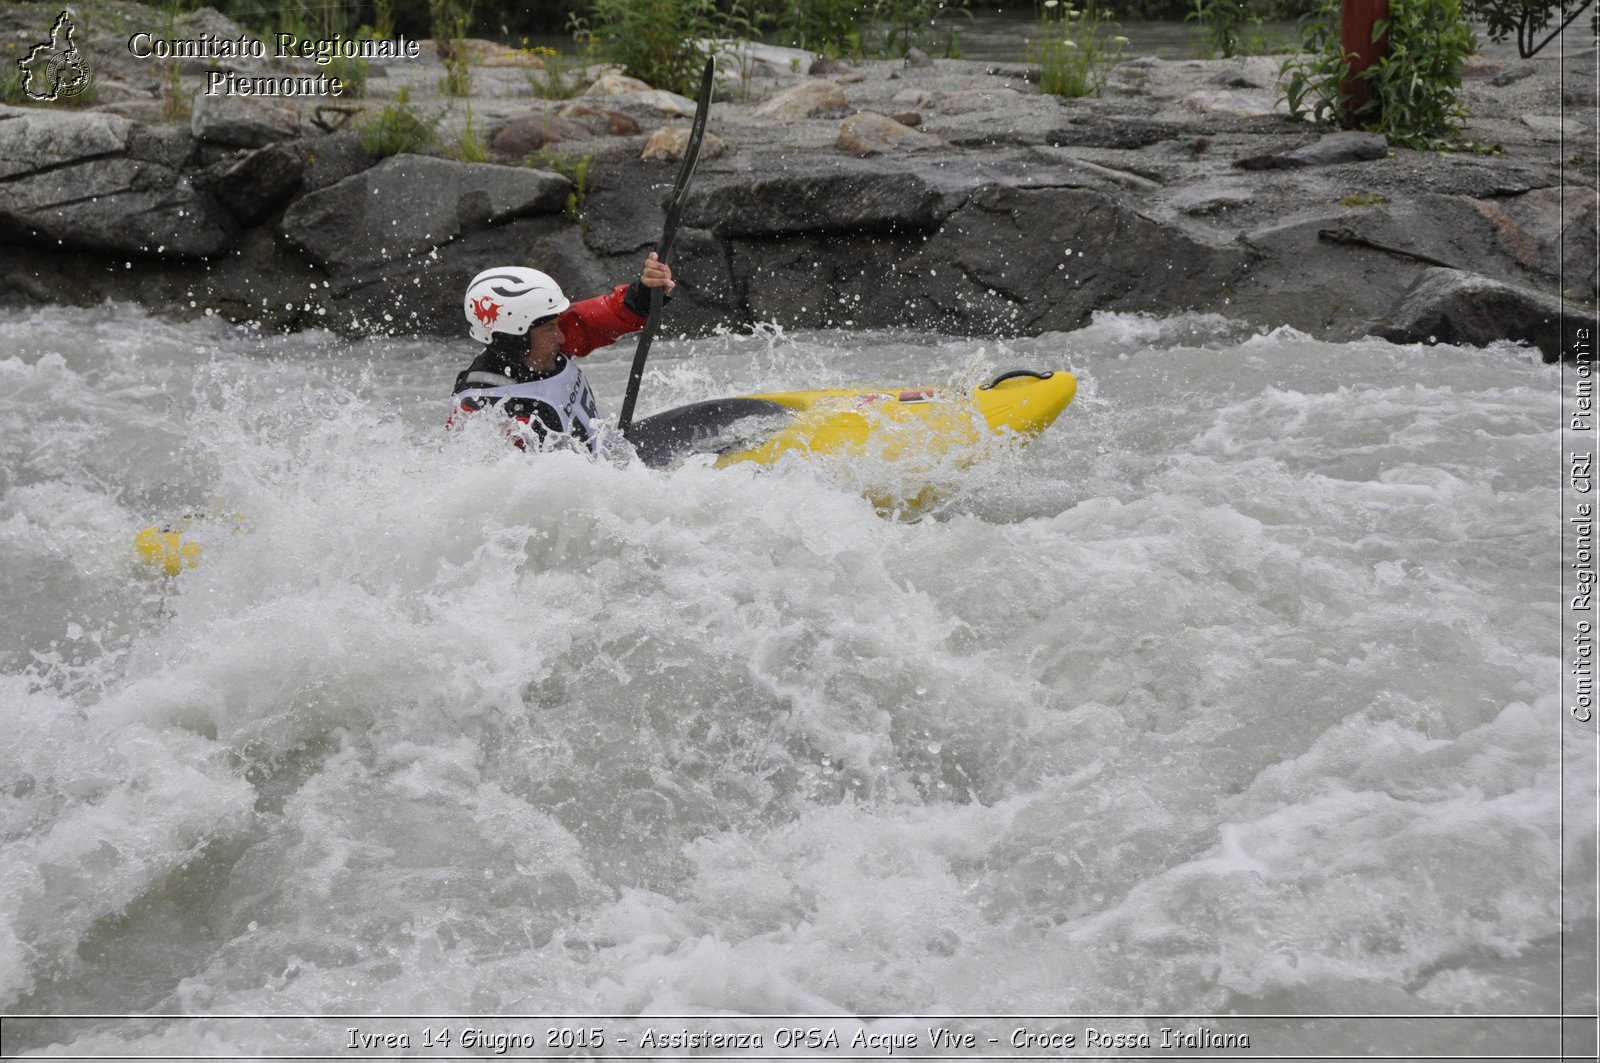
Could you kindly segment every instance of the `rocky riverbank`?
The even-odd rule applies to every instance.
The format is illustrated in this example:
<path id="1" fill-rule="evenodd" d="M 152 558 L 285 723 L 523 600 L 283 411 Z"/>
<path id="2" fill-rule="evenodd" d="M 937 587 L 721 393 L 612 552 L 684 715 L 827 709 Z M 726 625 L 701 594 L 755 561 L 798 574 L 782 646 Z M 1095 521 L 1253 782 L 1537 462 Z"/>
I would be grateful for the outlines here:
<path id="1" fill-rule="evenodd" d="M 1179 62 L 1136 57 L 1115 68 L 1100 99 L 1064 100 L 1035 92 L 1028 67 L 945 60 L 815 64 L 807 54 L 760 48 L 725 62 L 707 150 L 675 254 L 680 286 L 667 328 L 690 333 L 770 321 L 793 327 L 913 327 L 984 336 L 1075 329 L 1095 311 L 1217 313 L 1261 327 L 1291 326 L 1324 338 L 1375 333 L 1402 340 L 1523 341 L 1559 358 L 1563 336 L 1596 325 L 1595 53 L 1475 64 L 1465 83 L 1469 138 L 1502 146 L 1502 155 L 1444 155 L 1391 147 L 1371 135 L 1329 134 L 1283 114 L 1276 88 L 1279 58 Z M 489 263 L 528 262 L 559 276 L 573 292 L 595 292 L 626 276 L 658 234 L 691 104 L 683 98 L 590 70 L 577 100 L 542 100 L 535 87 L 557 74 L 526 53 L 472 41 L 472 96 L 443 96 L 444 61 L 430 41 L 415 56 L 369 65 L 364 95 L 312 100 L 203 93 L 213 68 L 244 78 L 327 75 L 311 61 L 241 58 L 168 64 L 130 54 L 128 36 L 236 38 L 242 31 L 210 10 L 164 29 L 162 14 L 117 3 L 77 43 L 98 77 L 95 105 L 0 107 L 0 299 L 90 306 L 111 296 L 179 315 L 213 313 L 266 327 L 460 334 L 464 281 Z M 375 159 L 356 130 L 386 113 L 390 122 L 420 121 L 442 148 Z M 28 6 L 5 29 L 7 42 L 48 37 L 51 16 Z M 195 102 L 176 116 L 160 88 L 175 76 Z M 482 144 L 490 162 L 458 162 Z"/>

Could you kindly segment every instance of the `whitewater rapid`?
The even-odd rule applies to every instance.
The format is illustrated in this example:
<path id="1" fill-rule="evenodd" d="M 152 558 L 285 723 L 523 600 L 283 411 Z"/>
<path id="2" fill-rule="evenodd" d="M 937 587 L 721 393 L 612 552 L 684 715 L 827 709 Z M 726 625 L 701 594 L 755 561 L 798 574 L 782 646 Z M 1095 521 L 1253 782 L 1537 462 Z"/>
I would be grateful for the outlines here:
<path id="1" fill-rule="evenodd" d="M 1285 329 L 1264 335 L 1219 318 L 1104 316 L 1076 333 L 1005 341 L 773 329 L 658 346 L 639 412 L 725 395 L 800 387 L 969 383 L 1015 367 L 1076 371 L 1080 396 L 1043 438 L 970 467 L 935 468 L 943 502 L 921 520 L 885 519 L 864 496 L 902 474 L 880 462 L 652 471 L 635 462 L 510 451 L 488 430 L 445 437 L 446 393 L 472 350 L 451 342 L 254 334 L 208 320 L 177 324 L 110 307 L 0 314 L 0 1011 L 8 1015 L 258 1015 L 218 1026 L 182 1019 L 87 1018 L 7 1024 L 7 1053 L 184 1055 L 343 1051 L 348 1022 L 284 1024 L 273 1015 L 440 1016 L 824 1016 L 840 1032 L 904 1033 L 915 1016 L 1104 1016 L 1098 1031 L 1153 1032 L 1157 1015 L 1528 1015 L 1558 1010 L 1563 929 L 1593 937 L 1593 906 L 1562 899 L 1562 802 L 1594 805 L 1593 777 L 1562 773 L 1559 372 L 1525 350 L 1322 343 Z M 187 516 L 204 548 L 200 566 L 169 580 L 139 569 L 130 546 L 141 527 Z M 593 387 L 614 416 L 631 345 L 591 358 Z M 1408 1052 L 1466 1051 L 1462 1025 L 1407 1027 Z M 1257 1050 L 1288 1053 L 1301 1034 L 1289 1019 L 1255 1026 Z M 1004 1041 L 1016 1024 L 973 1018 L 967 1026 Z M 1594 864 L 1593 842 L 1579 838 L 1567 861 Z"/>

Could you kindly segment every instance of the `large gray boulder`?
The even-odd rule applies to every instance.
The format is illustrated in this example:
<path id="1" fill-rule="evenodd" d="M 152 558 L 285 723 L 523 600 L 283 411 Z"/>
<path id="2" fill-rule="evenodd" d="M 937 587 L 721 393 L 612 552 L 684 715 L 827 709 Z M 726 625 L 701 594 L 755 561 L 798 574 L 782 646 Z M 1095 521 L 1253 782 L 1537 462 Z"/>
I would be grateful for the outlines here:
<path id="1" fill-rule="evenodd" d="M 116 115 L 96 112 L 30 109 L 0 106 L 0 180 L 40 171 L 123 154 L 127 149 L 133 122 Z"/>
<path id="2" fill-rule="evenodd" d="M 851 173 L 763 180 L 722 187 L 708 194 L 695 221 L 727 242 L 730 291 L 743 301 L 745 319 L 862 328 L 903 326 L 934 327 L 960 334 L 1016 334 L 1079 327 L 1097 309 L 1163 312 L 1211 306 L 1235 283 L 1249 260 L 1244 249 L 1211 247 L 1137 213 L 1114 195 L 1089 189 L 991 183 L 965 193 L 937 187 L 907 173 Z"/>
<path id="3" fill-rule="evenodd" d="M 191 132 L 197 140 L 234 147 L 254 148 L 299 136 L 302 112 L 297 104 L 276 98 L 201 94 L 196 98 L 191 113 Z"/>
<path id="4" fill-rule="evenodd" d="M 756 237 L 829 232 L 861 234 L 884 231 L 921 231 L 937 227 L 944 199 L 939 190 L 915 173 L 836 170 L 829 172 L 788 175 L 725 183 L 694 192 L 685 211 L 685 224 L 705 228 L 722 237 Z"/>
<path id="5" fill-rule="evenodd" d="M 1171 313 L 1216 306 L 1245 270 L 1250 258 L 1240 247 L 1215 247 L 1195 240 L 1178 227 L 1160 224 L 1137 212 L 1117 195 L 1091 189 L 992 185 L 979 190 L 931 236 L 901 268 L 919 281 L 907 295 L 907 309 L 918 319 L 935 321 L 942 328 L 965 334 L 1020 333 L 1073 329 L 1086 323 L 1095 310 Z"/>
<path id="6" fill-rule="evenodd" d="M 525 216 L 563 211 L 573 183 L 557 173 L 526 168 L 464 163 L 416 155 L 396 155 L 360 173 L 297 199 L 284 214 L 278 229 L 284 238 L 310 255 L 319 264 L 336 271 L 364 268 L 425 253 L 470 233 Z"/>
<path id="7" fill-rule="evenodd" d="M 1594 309 L 1568 302 L 1554 295 L 1524 289 L 1469 272 L 1444 268 L 1431 268 L 1424 273 L 1401 300 L 1389 322 L 1373 328 L 1375 334 L 1399 343 L 1444 343 L 1479 346 L 1502 340 L 1516 341 L 1538 348 L 1547 362 L 1557 361 L 1571 353 L 1562 343 L 1578 335 L 1580 329 L 1594 329 L 1596 317 Z"/>
<path id="8" fill-rule="evenodd" d="M 100 253 L 178 258 L 204 258 L 223 253 L 234 244 L 231 230 L 210 198 L 198 191 L 184 174 L 153 159 L 129 155 L 135 125 L 122 117 L 100 113 L 6 109 L 0 110 L 0 231 L 31 242 L 74 247 Z"/>
<path id="9" fill-rule="evenodd" d="M 261 224 L 293 197 L 327 187 L 368 168 L 376 162 L 363 148 L 357 133 L 338 133 L 325 136 L 279 142 L 219 160 L 196 175 L 196 184 L 232 212 L 233 216 L 245 226 Z"/>

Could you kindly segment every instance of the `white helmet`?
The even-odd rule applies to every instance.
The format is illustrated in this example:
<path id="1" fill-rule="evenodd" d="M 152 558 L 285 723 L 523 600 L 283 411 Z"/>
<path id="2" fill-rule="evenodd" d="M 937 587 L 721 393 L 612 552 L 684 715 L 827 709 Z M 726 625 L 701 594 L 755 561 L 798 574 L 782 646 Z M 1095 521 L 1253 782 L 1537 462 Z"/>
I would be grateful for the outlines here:
<path id="1" fill-rule="evenodd" d="M 472 338 L 483 343 L 491 343 L 494 333 L 525 334 L 534 322 L 559 314 L 568 308 L 569 302 L 553 279 L 544 273 L 527 267 L 507 266 L 489 269 L 477 275 L 470 284 L 464 298 L 464 311 Z"/>

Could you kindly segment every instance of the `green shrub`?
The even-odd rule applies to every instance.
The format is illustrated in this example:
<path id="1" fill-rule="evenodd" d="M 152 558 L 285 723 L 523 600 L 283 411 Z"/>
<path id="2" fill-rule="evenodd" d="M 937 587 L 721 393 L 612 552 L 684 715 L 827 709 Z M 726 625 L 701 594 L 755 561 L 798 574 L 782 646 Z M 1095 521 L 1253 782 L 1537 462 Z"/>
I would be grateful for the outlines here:
<path id="1" fill-rule="evenodd" d="M 782 44 L 836 57 L 859 54 L 862 43 L 857 15 L 860 4 L 855 0 L 782 0 L 775 9 L 765 15 L 775 24 L 777 40 Z"/>
<path id="2" fill-rule="evenodd" d="M 489 152 L 486 145 L 477 132 L 469 103 L 466 107 L 464 124 L 460 133 L 456 136 L 454 144 L 445 151 L 448 156 L 458 161 L 468 163 L 480 163 L 488 161 Z"/>
<path id="3" fill-rule="evenodd" d="M 1213 54 L 1227 59 L 1237 56 L 1266 54 L 1276 49 L 1275 42 L 1268 39 L 1262 29 L 1268 5 L 1266 0 L 1194 0 L 1192 8 L 1185 16 L 1185 20 L 1199 23 L 1205 32 Z"/>
<path id="4" fill-rule="evenodd" d="M 435 146 L 437 142 L 436 129 L 442 115 L 426 121 L 410 106 L 408 89 L 402 87 L 393 102 L 376 115 L 368 115 L 359 125 L 359 135 L 364 148 L 372 157 L 381 158 L 404 152 L 421 153 Z"/>
<path id="5" fill-rule="evenodd" d="M 1125 36 L 1108 36 L 1107 29 L 1115 26 L 1091 1 L 1081 10 L 1069 0 L 1042 0 L 1038 8 L 1038 37 L 1028 43 L 1028 59 L 1041 67 L 1038 85 L 1041 92 L 1068 98 L 1079 98 L 1097 94 L 1129 42 Z"/>
<path id="6" fill-rule="evenodd" d="M 1467 58 L 1477 50 L 1471 27 L 1464 21 L 1459 0 L 1391 0 L 1390 17 L 1374 26 L 1374 40 L 1388 33 L 1387 54 L 1360 74 L 1352 75 L 1350 57 L 1343 52 L 1339 31 L 1340 0 L 1324 0 L 1321 16 L 1308 32 L 1308 42 L 1317 48 L 1315 58 L 1294 57 L 1284 62 L 1281 73 L 1287 76 L 1282 95 L 1293 115 L 1341 126 L 1381 132 L 1394 144 L 1431 150 L 1493 150 L 1461 139 L 1461 125 L 1470 114 L 1460 96 L 1461 74 Z M 1367 98 L 1360 106 L 1341 87 L 1342 82 L 1364 82 Z"/>
<path id="7" fill-rule="evenodd" d="M 583 69 L 571 66 L 567 57 L 555 49 L 544 46 L 529 47 L 527 38 L 523 37 L 521 51 L 538 61 L 538 67 L 526 67 L 524 72 L 530 88 L 536 96 L 548 99 L 570 99 L 578 95 L 585 87 L 582 77 Z"/>
<path id="8" fill-rule="evenodd" d="M 606 60 L 621 67 L 624 73 L 656 87 L 692 97 L 696 94 L 701 72 L 710 53 L 705 42 L 712 39 L 749 39 L 755 31 L 738 0 L 732 0 L 723 11 L 715 0 L 593 0 L 587 18 L 575 16 L 570 25 L 580 42 L 594 46 Z"/>

